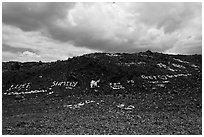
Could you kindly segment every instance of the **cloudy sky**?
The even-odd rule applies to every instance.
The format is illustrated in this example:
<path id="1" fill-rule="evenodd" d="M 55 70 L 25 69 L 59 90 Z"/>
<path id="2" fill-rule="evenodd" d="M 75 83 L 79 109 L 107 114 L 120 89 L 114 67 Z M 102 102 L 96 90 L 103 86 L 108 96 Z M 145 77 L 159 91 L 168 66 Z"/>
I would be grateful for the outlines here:
<path id="1" fill-rule="evenodd" d="M 116 3 L 34 3 L 7 3 L 3 2 L 2 7 L 2 61 L 9 61 L 13 60 L 22 61 L 50 61 L 68 59 L 66 58 L 93 52 L 127 52 L 131 53 L 149 50 L 166 53 L 177 54 L 202 54 L 202 3 Z"/>

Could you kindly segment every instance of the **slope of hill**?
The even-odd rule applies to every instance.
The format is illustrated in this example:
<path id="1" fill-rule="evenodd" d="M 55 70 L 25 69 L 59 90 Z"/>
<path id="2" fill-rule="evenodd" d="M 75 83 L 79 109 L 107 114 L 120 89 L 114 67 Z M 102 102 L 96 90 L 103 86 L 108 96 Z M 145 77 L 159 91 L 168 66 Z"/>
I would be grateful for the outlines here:
<path id="1" fill-rule="evenodd" d="M 180 90 L 189 88 L 191 89 L 201 87 L 201 79 L 202 73 L 201 56 L 197 55 L 190 56 L 178 55 L 167 55 L 159 53 L 153 53 L 150 51 L 136 54 L 125 54 L 118 53 L 114 54 L 108 53 L 100 53 L 88 54 L 83 56 L 77 57 L 63 61 L 49 63 L 35 62 L 25 63 L 13 62 L 3 63 L 3 95 L 12 95 L 21 94 L 25 95 L 31 93 L 28 91 L 42 91 L 55 93 L 64 96 L 64 94 L 87 94 L 91 87 L 91 81 L 95 81 L 95 86 L 92 91 L 93 93 L 97 92 L 98 94 L 117 94 L 126 92 L 130 92 L 132 93 L 140 91 L 147 91 L 149 92 L 156 89 L 169 90 Z M 58 88 L 61 92 L 56 92 Z M 105 93 L 104 89 L 108 91 Z"/>
<path id="2" fill-rule="evenodd" d="M 16 62 L 3 62 L 2 83 L 3 107 L 3 133 L 6 134 L 201 134 L 202 128 L 201 129 L 202 87 L 202 55 L 169 55 L 147 51 L 133 54 L 121 53 L 94 53 L 76 57 L 67 60 L 47 63 L 39 62 L 28 62 L 24 63 Z M 117 124 L 113 121 L 107 125 L 107 131 L 102 132 L 102 129 L 95 129 L 95 127 L 88 127 L 94 130 L 89 132 L 87 127 L 78 121 L 78 118 L 85 122 L 95 124 L 102 124 L 101 119 L 119 120 L 122 125 Z M 56 126 L 60 123 L 64 126 L 60 129 L 56 128 L 48 132 L 48 126 L 46 125 L 45 115 L 53 124 L 49 126 Z M 84 128 L 73 132 L 73 125 L 67 131 L 65 123 L 73 122 L 78 124 L 77 128 L 82 127 Z M 29 118 L 36 120 L 42 120 L 40 123 L 45 127 L 40 127 L 45 131 L 40 131 L 35 126 L 39 126 L 39 122 L 25 121 Z M 53 121 L 53 117 L 60 119 L 62 118 L 68 122 Z M 151 121 L 151 115 L 163 121 L 156 120 Z M 97 117 L 97 120 L 90 122 L 91 117 Z M 67 119 L 66 114 L 70 115 L 72 121 Z M 18 118 L 19 114 L 24 119 L 23 122 Z M 172 124 L 177 128 L 166 128 Z M 146 126 L 150 127 L 145 131 L 141 129 Z M 122 122 L 118 117 L 128 120 Z M 179 122 L 182 122 L 188 125 L 180 125 Z M 144 119 L 148 123 L 141 123 Z M 134 124 L 139 122 L 141 126 Z M 37 114 L 31 116 L 31 113 Z M 112 124 L 116 124 L 115 128 Z M 115 116 L 111 118 L 108 116 Z"/>

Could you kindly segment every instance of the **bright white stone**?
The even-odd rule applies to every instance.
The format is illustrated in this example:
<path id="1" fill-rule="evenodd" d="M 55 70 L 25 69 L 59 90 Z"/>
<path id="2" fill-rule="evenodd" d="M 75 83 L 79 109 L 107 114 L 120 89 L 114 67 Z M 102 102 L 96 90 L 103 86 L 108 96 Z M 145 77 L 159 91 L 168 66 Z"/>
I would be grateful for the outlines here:
<path id="1" fill-rule="evenodd" d="M 161 63 L 157 64 L 158 66 L 162 68 L 163 67 L 164 68 L 168 67 L 164 64 Z"/>
<path id="2" fill-rule="evenodd" d="M 179 60 L 181 59 L 172 58 L 175 60 L 179 62 L 185 63 L 189 63 L 190 62 Z"/>
<path id="3" fill-rule="evenodd" d="M 124 109 L 129 110 L 136 108 L 132 105 L 130 105 Z"/>
<path id="4" fill-rule="evenodd" d="M 91 89 L 92 88 L 97 87 L 99 87 L 98 84 L 100 81 L 101 80 L 94 81 L 96 80 L 92 80 L 90 84 Z"/>
<path id="5" fill-rule="evenodd" d="M 122 108 L 126 105 L 122 103 L 122 104 L 117 105 L 117 107 Z"/>
<path id="6" fill-rule="evenodd" d="M 176 67 L 185 69 L 185 67 L 184 66 L 172 63 L 173 66 Z"/>

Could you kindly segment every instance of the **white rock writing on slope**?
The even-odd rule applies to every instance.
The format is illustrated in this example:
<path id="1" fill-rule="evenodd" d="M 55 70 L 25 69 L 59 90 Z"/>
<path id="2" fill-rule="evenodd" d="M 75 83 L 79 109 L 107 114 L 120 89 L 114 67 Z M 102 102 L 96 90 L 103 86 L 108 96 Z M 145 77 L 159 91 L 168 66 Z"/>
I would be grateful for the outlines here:
<path id="1" fill-rule="evenodd" d="M 166 80 L 169 78 L 179 77 L 184 76 L 191 76 L 191 74 L 176 74 L 174 75 L 161 75 L 153 76 L 149 76 L 141 75 L 141 78 L 146 79 L 155 80 L 159 79 Z"/>
<path id="2" fill-rule="evenodd" d="M 160 63 L 156 65 L 160 66 L 159 67 L 163 68 L 167 68 L 168 67 L 164 64 Z"/>
<path id="3" fill-rule="evenodd" d="M 179 59 L 173 58 L 174 60 L 182 63 L 188 63 L 190 62 L 184 61 Z"/>
<path id="4" fill-rule="evenodd" d="M 182 68 L 185 69 L 185 67 L 184 66 L 172 63 L 173 66 L 178 68 Z"/>
<path id="5" fill-rule="evenodd" d="M 135 108 L 133 105 L 130 105 L 127 107 L 123 109 L 130 110 L 131 110 Z"/>
<path id="6" fill-rule="evenodd" d="M 122 104 L 117 105 L 117 107 L 122 108 L 126 105 L 122 103 Z"/>
<path id="7" fill-rule="evenodd" d="M 115 53 L 108 53 L 105 55 L 110 56 L 121 56 Z"/>
<path id="8" fill-rule="evenodd" d="M 173 72 L 178 71 L 175 69 L 173 69 L 169 67 L 167 67 L 167 69 Z"/>
<path id="9" fill-rule="evenodd" d="M 158 83 L 169 83 L 171 81 L 148 81 L 148 82 L 153 84 Z"/>
<path id="10" fill-rule="evenodd" d="M 5 91 L 17 90 L 20 91 L 18 90 L 26 89 L 30 88 L 30 83 L 23 83 L 25 84 L 21 84 L 13 85 L 13 84 L 9 87 L 10 88 Z"/>
<path id="11" fill-rule="evenodd" d="M 78 82 L 62 81 L 63 82 L 53 81 L 52 85 L 51 86 L 51 87 L 60 86 L 64 86 L 69 89 L 73 89 L 77 84 Z"/>
<path id="12" fill-rule="evenodd" d="M 80 102 L 76 104 L 71 105 L 73 104 L 68 105 L 64 105 L 64 107 L 67 107 L 71 109 L 76 109 L 80 108 L 85 105 L 90 103 L 94 103 L 96 101 L 92 100 L 87 100 L 84 102 Z M 98 103 L 97 103 L 98 105 L 100 104 Z"/>
<path id="13" fill-rule="evenodd" d="M 194 64 L 193 64 L 190 66 L 197 68 L 199 68 L 199 66 L 197 66 Z"/>
<path id="14" fill-rule="evenodd" d="M 32 91 L 19 92 L 15 92 L 3 93 L 6 95 L 22 95 L 29 94 L 42 93 L 47 92 L 47 90 L 30 90 Z"/>
<path id="15" fill-rule="evenodd" d="M 100 80 L 94 81 L 96 80 L 92 80 L 90 83 L 90 87 L 92 88 L 99 87 L 98 82 L 99 84 Z"/>
<path id="16" fill-rule="evenodd" d="M 109 83 L 110 87 L 113 89 L 125 89 L 121 84 L 120 82 L 116 83 Z"/>

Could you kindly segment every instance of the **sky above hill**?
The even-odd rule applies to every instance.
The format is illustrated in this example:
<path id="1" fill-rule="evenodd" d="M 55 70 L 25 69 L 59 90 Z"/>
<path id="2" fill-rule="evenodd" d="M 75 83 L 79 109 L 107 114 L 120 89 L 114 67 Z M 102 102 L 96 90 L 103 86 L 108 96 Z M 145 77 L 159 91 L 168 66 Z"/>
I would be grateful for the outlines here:
<path id="1" fill-rule="evenodd" d="M 139 52 L 149 50 L 166 53 L 177 54 L 202 54 L 202 3 L 116 3 L 34 3 L 3 3 L 2 5 L 2 61 L 9 61 L 13 60 L 20 61 L 50 61 L 68 59 L 66 58 L 94 52 L 129 52 L 127 53 Z"/>

